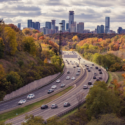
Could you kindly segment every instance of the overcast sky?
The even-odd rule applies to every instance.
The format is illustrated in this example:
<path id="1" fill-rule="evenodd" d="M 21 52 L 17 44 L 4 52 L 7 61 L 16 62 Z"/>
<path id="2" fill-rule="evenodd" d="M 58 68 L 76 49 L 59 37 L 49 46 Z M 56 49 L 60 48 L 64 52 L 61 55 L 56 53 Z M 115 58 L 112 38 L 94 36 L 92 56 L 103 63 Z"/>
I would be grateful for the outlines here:
<path id="1" fill-rule="evenodd" d="M 110 29 L 117 31 L 118 27 L 120 26 L 124 28 L 125 28 L 125 0 L 0 0 L 0 18 L 4 18 L 5 23 L 12 23 L 16 25 L 18 24 L 16 23 L 20 23 L 22 24 L 22 28 L 27 26 L 27 19 L 32 19 L 35 23 L 35 21 L 39 21 L 41 23 L 41 27 L 45 26 L 45 22 L 54 19 L 56 20 L 56 24 L 58 27 L 58 25 L 61 21 L 62 20 L 66 20 L 67 23 L 68 21 L 68 15 L 70 10 L 73 10 L 75 14 L 74 19 L 77 23 L 82 22 L 86 23 L 85 24 L 85 29 L 87 29 L 94 30 L 97 26 L 102 24 L 105 25 L 105 17 L 108 16 L 110 17 L 110 21 L 111 21 L 110 25 Z"/>

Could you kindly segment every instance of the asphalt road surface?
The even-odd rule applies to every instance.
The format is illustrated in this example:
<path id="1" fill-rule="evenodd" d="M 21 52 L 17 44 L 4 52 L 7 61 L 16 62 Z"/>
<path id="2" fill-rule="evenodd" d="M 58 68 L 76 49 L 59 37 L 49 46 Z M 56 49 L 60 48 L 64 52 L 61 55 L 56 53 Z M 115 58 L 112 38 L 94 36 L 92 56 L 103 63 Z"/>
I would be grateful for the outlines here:
<path id="1" fill-rule="evenodd" d="M 87 61 L 84 59 L 79 55 L 75 52 L 63 52 L 63 59 L 65 63 L 66 61 L 67 59 L 70 64 L 64 63 L 66 64 L 68 71 L 69 69 L 72 73 L 71 72 L 70 77 L 73 76 L 77 77 L 76 76 L 77 68 L 73 68 L 74 65 L 76 65 L 76 64 L 72 65 L 72 62 L 75 63 L 74 62 L 74 61 L 78 63 L 79 63 L 79 60 L 77 59 L 82 58 L 80 59 L 80 63 L 82 67 L 81 70 L 81 75 L 83 75 L 84 76 L 80 77 L 79 78 L 74 84 L 74 88 L 60 97 L 47 104 L 49 107 L 48 109 L 42 110 L 41 111 L 40 107 L 34 110 L 23 115 L 17 117 L 13 119 L 7 121 L 7 123 L 13 123 L 13 125 L 21 125 L 21 124 L 24 120 L 26 114 L 33 114 L 35 116 L 41 116 L 45 119 L 47 119 L 53 116 L 63 112 L 67 110 L 72 107 L 78 103 L 76 96 L 81 93 L 84 94 L 84 99 L 89 91 L 90 87 L 90 85 L 88 89 L 83 89 L 83 85 L 88 85 L 88 83 L 90 80 L 93 84 L 96 80 L 97 79 L 93 79 L 94 73 L 97 73 L 97 77 L 101 76 L 102 77 L 102 81 L 107 81 L 108 77 L 108 76 L 107 72 L 103 69 L 102 70 L 102 74 L 99 74 L 99 73 L 98 69 L 95 68 L 95 64 L 94 66 L 92 66 L 92 62 L 88 61 Z M 67 73 L 66 73 L 60 78 L 61 82 L 61 83 L 65 83 L 67 84 L 71 82 L 71 80 L 65 80 Z M 44 93 L 46 94 L 48 90 L 51 86 L 55 84 L 55 82 L 49 86 L 48 87 L 43 89 Z M 69 107 L 63 107 L 64 102 L 68 102 L 72 105 Z M 56 109 L 52 109 L 50 108 L 53 103 L 54 105 L 54 103 L 58 105 L 58 108 Z M 86 69 L 85 63 L 87 65 L 88 65 L 91 72 L 88 72 Z M 37 93 L 36 91 L 35 96 Z M 74 59 L 73 57 L 74 54 Z M 59 86 L 58 89 L 60 88 Z M 69 61 L 73 61 L 71 62 Z"/>

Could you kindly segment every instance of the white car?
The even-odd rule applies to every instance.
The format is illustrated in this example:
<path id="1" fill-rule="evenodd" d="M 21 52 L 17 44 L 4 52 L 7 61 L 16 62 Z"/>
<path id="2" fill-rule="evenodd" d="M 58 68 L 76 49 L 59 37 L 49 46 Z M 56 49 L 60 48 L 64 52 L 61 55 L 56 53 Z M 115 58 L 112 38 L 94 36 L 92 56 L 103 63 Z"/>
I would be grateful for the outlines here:
<path id="1" fill-rule="evenodd" d="M 61 86 L 61 88 L 65 87 L 65 84 L 61 84 L 60 88 Z"/>
<path id="2" fill-rule="evenodd" d="M 68 76 L 67 75 L 66 80 L 69 80 L 70 78 L 70 76 Z"/>
<path id="3" fill-rule="evenodd" d="M 60 83 L 60 79 L 59 79 L 55 81 L 57 82 L 55 83 Z"/>
<path id="4" fill-rule="evenodd" d="M 70 78 L 73 80 L 75 80 L 75 77 Z"/>
<path id="5" fill-rule="evenodd" d="M 23 99 L 19 101 L 18 104 L 21 105 L 27 102 L 25 101 L 27 100 Z"/>
<path id="6" fill-rule="evenodd" d="M 33 94 L 29 94 L 27 97 L 27 99 L 31 99 L 35 97 L 35 95 Z"/>
<path id="7" fill-rule="evenodd" d="M 88 89 L 88 87 L 89 86 L 85 85 L 84 84 L 83 89 Z"/>
<path id="8" fill-rule="evenodd" d="M 58 86 L 54 85 L 50 88 L 52 89 L 56 89 L 57 87 Z"/>

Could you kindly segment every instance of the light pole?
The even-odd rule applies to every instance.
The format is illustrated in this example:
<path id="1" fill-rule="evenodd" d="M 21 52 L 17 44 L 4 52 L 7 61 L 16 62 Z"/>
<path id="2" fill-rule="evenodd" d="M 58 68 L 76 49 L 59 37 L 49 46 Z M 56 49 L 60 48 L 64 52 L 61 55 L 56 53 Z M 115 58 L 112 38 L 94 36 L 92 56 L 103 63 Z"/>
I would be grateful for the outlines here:
<path id="1" fill-rule="evenodd" d="M 61 50 L 61 34 L 63 25 L 62 27 L 62 24 L 64 23 L 59 23 L 61 25 L 60 34 L 59 40 L 60 38 L 59 43 L 59 50 L 60 62 L 60 68 L 61 66 L 62 55 Z"/>
<path id="2" fill-rule="evenodd" d="M 78 59 L 79 61 L 79 66 L 80 64 L 80 58 L 81 60 L 80 56 Z"/>

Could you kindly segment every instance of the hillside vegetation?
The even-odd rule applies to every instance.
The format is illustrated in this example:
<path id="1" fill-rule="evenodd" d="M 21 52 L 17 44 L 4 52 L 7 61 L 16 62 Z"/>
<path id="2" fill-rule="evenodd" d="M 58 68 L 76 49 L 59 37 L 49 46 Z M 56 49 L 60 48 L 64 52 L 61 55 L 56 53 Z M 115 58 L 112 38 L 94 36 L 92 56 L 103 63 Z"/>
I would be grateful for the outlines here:
<path id="1" fill-rule="evenodd" d="M 15 25 L 11 24 L 7 25 L 1 22 L 0 27 L 0 99 L 1 99 L 5 96 L 3 95 L 10 93 L 15 90 L 35 80 L 45 77 L 49 75 L 53 75 L 54 74 L 62 71 L 62 67 L 60 67 L 60 58 L 58 55 L 58 45 L 52 41 L 48 38 L 44 38 L 43 34 L 36 30 L 32 30 L 27 28 L 22 31 L 19 30 Z M 47 47 L 45 49 L 44 45 L 45 46 Z"/>

